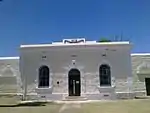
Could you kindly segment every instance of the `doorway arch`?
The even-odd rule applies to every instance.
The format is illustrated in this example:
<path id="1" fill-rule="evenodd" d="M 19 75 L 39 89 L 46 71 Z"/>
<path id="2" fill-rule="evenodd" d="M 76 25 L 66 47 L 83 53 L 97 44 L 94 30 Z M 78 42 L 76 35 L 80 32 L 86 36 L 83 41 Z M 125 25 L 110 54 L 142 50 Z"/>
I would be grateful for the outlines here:
<path id="1" fill-rule="evenodd" d="M 80 80 L 81 82 L 80 77 L 80 71 L 78 69 L 74 68 L 72 68 L 68 73 L 68 88 L 69 96 L 80 96 L 81 90 L 81 85 Z"/>

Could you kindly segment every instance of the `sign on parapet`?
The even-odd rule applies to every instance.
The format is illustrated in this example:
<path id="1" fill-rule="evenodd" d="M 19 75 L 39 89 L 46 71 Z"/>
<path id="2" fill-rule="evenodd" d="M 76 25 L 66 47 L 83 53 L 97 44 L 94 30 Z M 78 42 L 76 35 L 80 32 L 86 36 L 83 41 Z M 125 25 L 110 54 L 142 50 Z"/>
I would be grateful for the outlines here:
<path id="1" fill-rule="evenodd" d="M 64 44 L 69 43 L 85 43 L 85 38 L 80 38 L 78 39 L 63 39 L 63 42 Z"/>

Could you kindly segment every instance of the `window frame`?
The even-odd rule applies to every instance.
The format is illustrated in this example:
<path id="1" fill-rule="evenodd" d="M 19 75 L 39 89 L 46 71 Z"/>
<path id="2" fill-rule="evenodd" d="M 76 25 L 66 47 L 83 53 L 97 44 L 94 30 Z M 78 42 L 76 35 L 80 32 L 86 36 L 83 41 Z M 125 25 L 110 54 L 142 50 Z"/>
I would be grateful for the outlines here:
<path id="1" fill-rule="evenodd" d="M 101 66 L 100 64 L 99 71 L 99 81 L 100 79 L 99 83 L 100 81 L 100 86 L 111 86 L 111 67 L 107 64 L 102 64 Z"/>
<path id="2" fill-rule="evenodd" d="M 38 88 L 48 88 L 50 85 L 50 70 L 48 66 L 46 65 L 42 65 L 38 70 Z"/>

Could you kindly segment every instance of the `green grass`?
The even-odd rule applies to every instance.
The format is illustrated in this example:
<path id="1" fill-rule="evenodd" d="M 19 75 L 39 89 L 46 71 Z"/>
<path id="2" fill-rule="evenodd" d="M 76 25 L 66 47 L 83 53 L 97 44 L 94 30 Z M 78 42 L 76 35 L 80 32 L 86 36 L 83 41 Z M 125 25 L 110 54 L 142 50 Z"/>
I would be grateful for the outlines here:
<path id="1" fill-rule="evenodd" d="M 12 107 L 11 107 L 8 105 L 15 104 L 16 103 L 15 98 L 13 99 L 11 98 L 7 99 L 7 103 L 3 96 L 3 100 L 2 97 L 0 97 L 0 98 L 1 103 L 5 102 L 5 106 L 1 106 L 2 104 L 0 106 L 0 113 L 37 113 L 150 113 L 150 99 L 146 99 L 128 100 L 108 101 L 110 102 L 106 101 L 91 103 L 73 104 L 58 104 L 51 102 L 53 103 L 44 103 L 22 104 L 16 104 L 16 106 Z M 12 101 L 8 101 L 10 99 Z M 14 100 L 14 103 L 13 102 Z M 12 104 L 9 104 L 10 103 Z"/>

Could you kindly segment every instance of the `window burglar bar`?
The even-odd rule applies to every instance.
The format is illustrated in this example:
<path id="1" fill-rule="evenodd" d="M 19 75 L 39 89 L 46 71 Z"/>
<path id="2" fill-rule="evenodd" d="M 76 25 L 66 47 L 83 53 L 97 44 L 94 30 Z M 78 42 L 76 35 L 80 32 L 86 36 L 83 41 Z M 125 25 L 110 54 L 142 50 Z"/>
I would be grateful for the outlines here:
<path id="1" fill-rule="evenodd" d="M 38 87 L 41 88 L 45 87 L 49 87 L 49 68 L 46 66 L 42 66 L 39 70 L 39 82 Z"/>
<path id="2" fill-rule="evenodd" d="M 99 70 L 100 82 L 100 86 L 111 86 L 111 76 L 110 67 L 108 65 L 102 64 L 104 65 L 101 65 Z"/>

